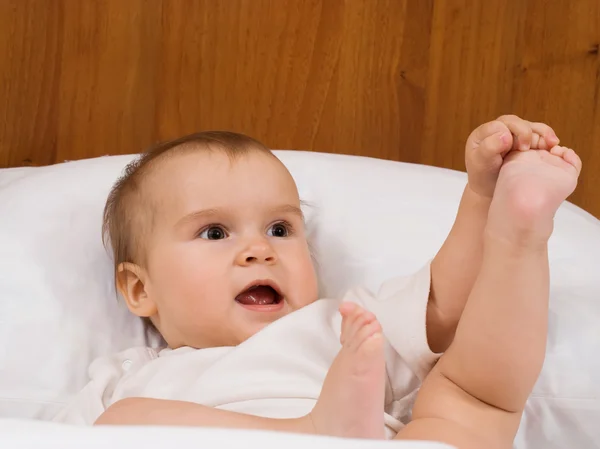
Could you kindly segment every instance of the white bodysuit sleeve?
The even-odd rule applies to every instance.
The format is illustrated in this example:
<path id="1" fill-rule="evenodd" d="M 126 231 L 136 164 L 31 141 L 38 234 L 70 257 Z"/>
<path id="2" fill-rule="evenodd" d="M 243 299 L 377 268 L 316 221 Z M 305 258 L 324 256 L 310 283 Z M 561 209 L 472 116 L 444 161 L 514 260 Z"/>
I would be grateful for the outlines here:
<path id="1" fill-rule="evenodd" d="M 413 275 L 395 277 L 383 283 L 375 296 L 366 289 L 354 289 L 348 292 L 344 300 L 358 303 L 375 314 L 382 327 L 386 342 L 386 368 L 388 375 L 388 386 L 386 394 L 386 408 L 392 407 L 397 418 L 406 423 L 407 416 L 397 416 L 404 415 L 413 403 L 420 385 L 441 355 L 432 352 L 428 344 L 426 326 L 426 316 L 430 290 L 430 263 L 427 264 Z"/>
<path id="2" fill-rule="evenodd" d="M 149 348 L 132 348 L 108 357 L 97 358 L 89 367 L 89 373 L 90 381 L 73 399 L 69 404 L 54 417 L 52 421 L 68 424 L 79 425 L 92 425 L 97 419 L 111 404 L 113 393 L 120 380 L 127 375 L 130 371 L 143 365 L 155 357 L 155 351 Z"/>

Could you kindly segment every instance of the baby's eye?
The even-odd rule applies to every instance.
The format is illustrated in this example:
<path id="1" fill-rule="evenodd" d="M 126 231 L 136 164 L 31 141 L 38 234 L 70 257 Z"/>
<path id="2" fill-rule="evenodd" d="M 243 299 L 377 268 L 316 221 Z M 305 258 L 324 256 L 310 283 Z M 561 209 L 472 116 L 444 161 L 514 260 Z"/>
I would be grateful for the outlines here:
<path id="1" fill-rule="evenodd" d="M 275 237 L 288 237 L 290 231 L 288 227 L 285 223 L 277 223 L 273 225 L 272 225 L 267 232 L 267 235 Z"/>
<path id="2" fill-rule="evenodd" d="M 210 240 L 218 240 L 223 239 L 227 237 L 227 232 L 220 226 L 210 226 L 202 231 L 199 235 L 200 238 Z"/>

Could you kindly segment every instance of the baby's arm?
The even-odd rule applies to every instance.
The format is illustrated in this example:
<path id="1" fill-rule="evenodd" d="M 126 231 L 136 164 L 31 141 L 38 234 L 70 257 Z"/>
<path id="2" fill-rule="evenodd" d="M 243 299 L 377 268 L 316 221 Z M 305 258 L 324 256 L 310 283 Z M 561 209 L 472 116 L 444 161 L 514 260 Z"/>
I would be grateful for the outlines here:
<path id="1" fill-rule="evenodd" d="M 273 419 L 222 410 L 189 402 L 148 398 L 127 398 L 119 401 L 110 406 L 96 421 L 94 425 L 157 425 L 211 427 L 283 431 L 295 433 L 316 433 L 310 419 L 310 415 L 299 418 L 285 419 Z"/>
<path id="2" fill-rule="evenodd" d="M 427 337 L 431 351 L 441 353 L 447 350 L 453 340 L 456 329 L 470 291 L 480 268 L 483 250 L 483 233 L 491 200 L 476 193 L 467 185 L 462 196 L 455 222 L 445 242 L 431 263 L 431 291 L 427 311 Z"/>
<path id="3" fill-rule="evenodd" d="M 467 140 L 465 155 L 468 174 L 468 183 L 463 194 L 455 222 L 445 242 L 431 264 L 431 295 L 427 312 L 427 335 L 431 350 L 438 353 L 444 352 L 452 342 L 457 325 L 482 263 L 484 231 L 487 221 L 488 213 L 500 168 L 503 162 L 503 156 L 509 149 L 524 146 L 534 149 L 548 149 L 559 142 L 551 127 L 541 123 L 532 123 L 513 116 L 504 116 L 496 120 L 485 124 L 474 130 Z"/>

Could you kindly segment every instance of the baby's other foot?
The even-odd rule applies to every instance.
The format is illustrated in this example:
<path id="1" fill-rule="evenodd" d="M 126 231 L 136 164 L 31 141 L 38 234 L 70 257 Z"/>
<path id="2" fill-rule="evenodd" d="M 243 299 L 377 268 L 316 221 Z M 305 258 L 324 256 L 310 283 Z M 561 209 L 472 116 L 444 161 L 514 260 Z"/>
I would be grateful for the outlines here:
<path id="1" fill-rule="evenodd" d="M 341 349 L 333 363 L 326 377 L 319 400 L 311 413 L 312 421 L 318 433 L 334 436 L 357 438 L 384 439 L 384 428 L 385 363 L 382 328 L 373 314 L 352 303 L 345 303 L 339 308 L 342 315 Z"/>
<path id="2" fill-rule="evenodd" d="M 504 115 L 493 121 L 484 124 L 475 129 L 468 138 L 465 150 L 465 161 L 468 174 L 468 180 L 470 189 L 481 196 L 492 199 L 500 169 L 507 154 L 512 150 L 526 151 L 530 149 L 548 150 L 560 142 L 552 128 L 543 123 L 530 122 L 513 115 Z"/>
<path id="3" fill-rule="evenodd" d="M 551 235 L 553 228 L 553 219 L 557 210 L 564 200 L 575 190 L 582 165 L 581 160 L 573 150 L 562 146 L 555 146 L 549 151 L 540 150 L 514 151 L 507 155 L 500 172 L 488 219 L 488 229 L 504 238 L 524 238 L 533 237 L 545 242 Z"/>

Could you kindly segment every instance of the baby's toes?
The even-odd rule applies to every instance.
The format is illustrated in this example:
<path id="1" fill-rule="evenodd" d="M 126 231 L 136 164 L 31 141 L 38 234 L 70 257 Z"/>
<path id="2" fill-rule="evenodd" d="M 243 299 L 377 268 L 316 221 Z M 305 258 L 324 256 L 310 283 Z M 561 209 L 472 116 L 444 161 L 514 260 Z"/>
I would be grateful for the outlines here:
<path id="1" fill-rule="evenodd" d="M 568 149 L 568 148 L 561 146 L 554 146 L 554 147 L 550 149 L 550 153 L 554 155 L 562 158 Z"/>
<path id="2" fill-rule="evenodd" d="M 340 343 L 343 345 L 345 342 L 348 331 L 350 320 L 349 318 L 352 313 L 354 309 L 355 305 L 351 303 L 344 303 L 340 306 L 339 311 L 342 317 L 342 321 L 340 339 Z"/>
<path id="3" fill-rule="evenodd" d="M 582 161 L 581 159 L 575 151 L 571 149 L 569 149 L 569 150 L 565 155 L 564 159 L 572 165 L 576 169 L 578 176 L 581 172 L 582 168 Z"/>
<path id="4" fill-rule="evenodd" d="M 560 158 L 565 162 L 573 167 L 576 171 L 578 175 L 581 171 L 581 160 L 577 154 L 570 148 L 560 146 L 556 146 L 551 148 L 549 153 Z"/>
<path id="5" fill-rule="evenodd" d="M 362 307 L 355 305 L 354 311 L 347 317 L 343 318 L 342 327 L 342 332 L 340 340 L 343 345 L 352 345 L 354 339 L 361 328 L 375 320 L 375 316 L 370 312 L 366 311 Z"/>
<path id="6" fill-rule="evenodd" d="M 348 347 L 353 350 L 362 352 L 366 355 L 378 349 L 381 344 L 382 334 L 381 324 L 375 319 L 359 328 L 351 341 L 349 341 Z"/>
<path id="7" fill-rule="evenodd" d="M 561 158 L 566 162 L 575 168 L 578 175 L 581 172 L 582 162 L 580 158 L 575 151 L 569 148 L 562 146 L 554 146 L 550 151 L 550 153 Z"/>
<path id="8" fill-rule="evenodd" d="M 356 308 L 358 307 L 357 304 L 350 302 L 344 302 L 339 306 L 339 311 L 343 318 L 345 319 L 355 312 Z"/>
<path id="9" fill-rule="evenodd" d="M 339 311 L 342 316 L 342 326 L 340 338 L 340 342 L 343 344 L 355 333 L 356 321 L 361 316 L 364 311 L 360 306 L 354 303 L 350 302 L 345 302 L 340 306 Z"/>

